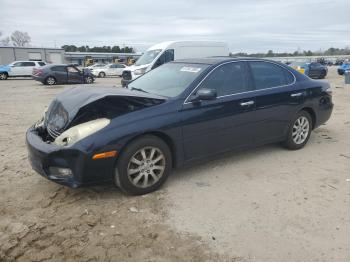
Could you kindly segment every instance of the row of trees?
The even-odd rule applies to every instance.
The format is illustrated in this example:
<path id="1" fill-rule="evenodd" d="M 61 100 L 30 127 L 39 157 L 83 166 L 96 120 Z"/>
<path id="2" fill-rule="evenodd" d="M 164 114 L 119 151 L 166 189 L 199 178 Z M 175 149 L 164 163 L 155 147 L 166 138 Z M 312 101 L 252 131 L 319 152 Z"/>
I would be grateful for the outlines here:
<path id="1" fill-rule="evenodd" d="M 15 31 L 14 31 L 11 35 L 4 38 L 2 38 L 2 32 L 0 32 L 0 46 L 16 46 L 21 47 L 28 46 L 31 41 L 31 38 L 27 32 Z"/>
<path id="2" fill-rule="evenodd" d="M 343 48 L 334 48 L 332 47 L 324 51 L 316 51 L 314 52 L 309 50 L 307 51 L 296 51 L 292 53 L 285 52 L 281 53 L 274 53 L 273 50 L 270 50 L 266 53 L 252 53 L 250 54 L 242 52 L 236 53 L 232 53 L 229 55 L 233 56 L 254 57 L 284 57 L 303 56 L 324 55 L 350 55 L 350 49 L 349 47 Z"/>
<path id="3" fill-rule="evenodd" d="M 124 47 L 114 46 L 108 46 L 96 47 L 82 46 L 78 47 L 74 45 L 63 45 L 62 48 L 67 52 L 78 52 L 76 51 L 85 52 L 95 52 L 114 53 L 134 53 L 135 51 L 136 50 L 132 47 L 127 47 L 129 46 Z"/>

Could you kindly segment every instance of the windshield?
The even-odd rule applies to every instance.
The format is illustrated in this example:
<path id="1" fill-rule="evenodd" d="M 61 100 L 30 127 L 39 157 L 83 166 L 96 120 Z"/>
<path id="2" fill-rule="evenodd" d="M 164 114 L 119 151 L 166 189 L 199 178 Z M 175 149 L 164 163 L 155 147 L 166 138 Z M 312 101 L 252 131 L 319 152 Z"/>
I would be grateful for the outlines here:
<path id="1" fill-rule="evenodd" d="M 161 49 L 157 49 L 155 50 L 151 50 L 147 51 L 136 61 L 135 65 L 139 66 L 141 65 L 150 64 L 157 56 L 162 50 Z"/>
<path id="2" fill-rule="evenodd" d="M 138 78 L 129 84 L 128 88 L 132 90 L 136 90 L 168 97 L 173 97 L 177 96 L 183 92 L 208 66 L 204 64 L 196 64 L 174 63 L 167 63 L 157 68 Z"/>

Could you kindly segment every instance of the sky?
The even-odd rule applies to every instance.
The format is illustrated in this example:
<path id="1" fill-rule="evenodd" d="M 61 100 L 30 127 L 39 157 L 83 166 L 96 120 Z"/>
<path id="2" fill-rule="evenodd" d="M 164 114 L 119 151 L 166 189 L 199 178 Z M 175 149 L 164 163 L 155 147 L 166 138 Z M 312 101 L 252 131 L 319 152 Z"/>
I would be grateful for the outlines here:
<path id="1" fill-rule="evenodd" d="M 141 52 L 157 42 L 173 40 L 215 40 L 227 42 L 231 52 L 266 52 L 271 49 L 276 52 L 292 52 L 298 50 L 310 50 L 314 51 L 323 50 L 333 47 L 343 48 L 350 45 L 350 0 L 294 0 L 290 1 L 264 0 L 246 0 L 242 1 L 228 0 L 94 0 L 77 1 L 67 0 L 52 1 L 36 0 L 0 0 L 0 30 L 6 37 L 16 30 L 28 32 L 32 40 L 31 45 L 41 47 L 60 47 L 65 44 L 97 46 L 109 45 L 132 46 Z"/>

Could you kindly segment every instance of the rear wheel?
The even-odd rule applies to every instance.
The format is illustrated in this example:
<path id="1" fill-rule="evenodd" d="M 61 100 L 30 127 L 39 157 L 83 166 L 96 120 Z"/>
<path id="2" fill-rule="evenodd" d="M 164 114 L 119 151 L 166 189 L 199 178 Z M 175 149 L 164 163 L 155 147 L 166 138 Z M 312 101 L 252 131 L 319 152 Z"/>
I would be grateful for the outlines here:
<path id="1" fill-rule="evenodd" d="M 303 111 L 298 112 L 291 122 L 289 130 L 287 139 L 284 143 L 285 146 L 290 149 L 295 150 L 303 148 L 308 141 L 312 130 L 312 121 L 311 117 L 309 113 L 303 110 Z"/>
<path id="2" fill-rule="evenodd" d="M 5 72 L 1 73 L 0 74 L 0 80 L 6 80 L 8 78 L 8 74 Z"/>
<path id="3" fill-rule="evenodd" d="M 56 79 L 54 77 L 50 76 L 46 78 L 45 83 L 47 85 L 55 85 L 56 83 Z"/>
<path id="4" fill-rule="evenodd" d="M 103 78 L 107 75 L 103 72 L 100 72 L 98 76 L 101 78 Z"/>
<path id="5" fill-rule="evenodd" d="M 122 153 L 119 158 L 115 170 L 115 182 L 117 186 L 127 193 L 133 195 L 147 194 L 156 190 L 165 182 L 172 168 L 172 158 L 170 150 L 166 143 L 160 139 L 154 136 L 144 136 L 134 141 L 130 144 L 127 147 Z"/>

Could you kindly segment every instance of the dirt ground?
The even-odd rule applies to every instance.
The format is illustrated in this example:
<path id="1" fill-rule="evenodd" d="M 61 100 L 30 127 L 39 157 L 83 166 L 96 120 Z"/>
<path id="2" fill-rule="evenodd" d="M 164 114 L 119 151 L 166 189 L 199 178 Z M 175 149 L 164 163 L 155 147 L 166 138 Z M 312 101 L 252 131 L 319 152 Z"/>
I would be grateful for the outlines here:
<path id="1" fill-rule="evenodd" d="M 334 68 L 330 68 L 328 78 L 333 88 L 335 107 L 331 120 L 313 132 L 311 139 L 304 149 L 297 151 L 289 151 L 277 145 L 270 145 L 243 152 L 229 154 L 193 167 L 176 170 L 162 189 L 149 195 L 137 197 L 126 196 L 112 185 L 103 185 L 89 188 L 71 189 L 50 182 L 35 173 L 28 163 L 25 142 L 25 130 L 40 118 L 45 108 L 56 94 L 71 86 L 46 87 L 29 79 L 0 81 L 0 261 L 243 261 L 350 261 L 350 86 L 343 85 L 343 78 L 338 76 Z M 97 79 L 95 86 L 119 86 L 120 78 Z"/>

